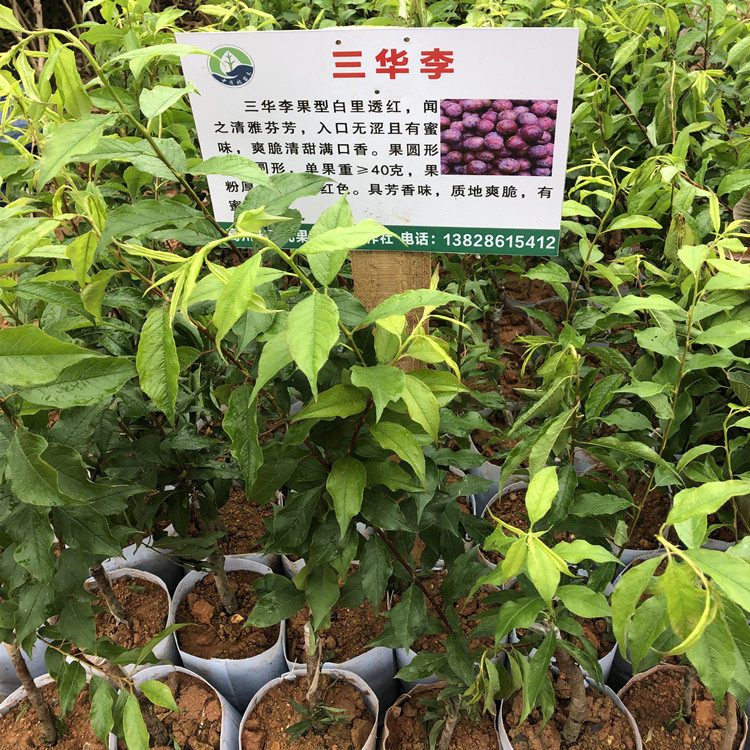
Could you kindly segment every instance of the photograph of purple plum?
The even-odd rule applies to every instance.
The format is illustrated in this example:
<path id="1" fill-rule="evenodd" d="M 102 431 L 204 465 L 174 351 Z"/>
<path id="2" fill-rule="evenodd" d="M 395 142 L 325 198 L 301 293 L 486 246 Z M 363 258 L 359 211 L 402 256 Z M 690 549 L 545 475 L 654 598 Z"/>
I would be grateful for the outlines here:
<path id="1" fill-rule="evenodd" d="M 557 100 L 463 99 L 441 99 L 440 120 L 441 173 L 448 175 L 477 175 L 550 176 L 552 172 L 557 105 Z"/>

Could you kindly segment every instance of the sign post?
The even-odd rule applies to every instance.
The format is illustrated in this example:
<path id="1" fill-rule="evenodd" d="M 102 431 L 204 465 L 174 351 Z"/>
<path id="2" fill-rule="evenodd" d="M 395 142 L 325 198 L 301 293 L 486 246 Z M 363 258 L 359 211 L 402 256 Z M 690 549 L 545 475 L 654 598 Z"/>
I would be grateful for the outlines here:
<path id="1" fill-rule="evenodd" d="M 380 236 L 352 258 L 356 292 L 367 308 L 394 292 L 428 285 L 430 274 L 429 252 L 513 255 L 557 255 L 577 54 L 578 29 L 359 28 L 300 31 L 178 33 L 177 41 L 212 52 L 212 56 L 188 55 L 183 58 L 184 74 L 197 91 L 190 95 L 203 158 L 239 153 L 254 160 L 270 174 L 309 172 L 332 178 L 320 194 L 295 203 L 306 223 L 288 246 L 300 246 L 317 216 L 339 195 L 346 194 L 356 219 L 371 218 L 385 225 L 398 236 Z M 228 226 L 250 185 L 214 174 L 208 180 L 216 220 Z"/>

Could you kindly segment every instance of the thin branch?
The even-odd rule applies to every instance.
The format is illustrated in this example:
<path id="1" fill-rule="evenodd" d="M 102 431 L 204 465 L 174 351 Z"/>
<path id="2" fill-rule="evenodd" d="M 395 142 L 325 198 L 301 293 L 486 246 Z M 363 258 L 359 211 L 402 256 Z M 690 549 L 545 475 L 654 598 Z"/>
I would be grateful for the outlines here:
<path id="1" fill-rule="evenodd" d="M 435 613 L 445 628 L 448 634 L 456 634 L 455 630 L 435 598 L 425 585 L 423 581 L 419 578 L 413 568 L 406 560 L 395 546 L 381 529 L 375 527 L 375 531 L 388 548 L 394 557 L 410 576 L 414 584 L 418 586 L 432 607 Z"/>

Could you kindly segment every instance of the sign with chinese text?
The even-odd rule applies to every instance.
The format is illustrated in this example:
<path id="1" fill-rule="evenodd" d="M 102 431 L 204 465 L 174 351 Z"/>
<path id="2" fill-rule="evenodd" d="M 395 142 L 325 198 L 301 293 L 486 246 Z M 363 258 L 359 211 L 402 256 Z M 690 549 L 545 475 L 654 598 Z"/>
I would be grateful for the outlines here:
<path id="1" fill-rule="evenodd" d="M 214 53 L 183 57 L 184 75 L 198 90 L 190 96 L 203 157 L 238 153 L 253 159 L 270 174 L 308 172 L 331 177 L 321 194 L 295 203 L 307 223 L 291 245 L 300 244 L 317 216 L 339 195 L 346 192 L 356 219 L 371 218 L 389 227 L 414 251 L 539 255 L 555 255 L 558 249 L 579 32 L 575 29 L 344 28 L 309 31 L 179 33 L 176 40 Z M 217 219 L 228 226 L 250 185 L 232 177 L 209 176 L 211 198 Z M 394 237 L 385 236 L 366 246 L 371 249 L 405 250 Z"/>

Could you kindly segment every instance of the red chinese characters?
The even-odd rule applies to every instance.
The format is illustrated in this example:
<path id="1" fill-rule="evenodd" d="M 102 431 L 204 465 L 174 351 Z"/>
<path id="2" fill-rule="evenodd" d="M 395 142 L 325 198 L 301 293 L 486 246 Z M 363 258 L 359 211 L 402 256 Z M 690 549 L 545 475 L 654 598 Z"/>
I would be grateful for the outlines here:
<path id="1" fill-rule="evenodd" d="M 454 54 L 452 50 L 444 50 L 436 47 L 430 50 L 425 50 L 420 53 L 420 65 L 419 72 L 431 80 L 439 80 L 442 76 L 454 73 Z M 410 73 L 408 51 L 394 48 L 383 48 L 374 58 L 377 65 L 374 72 L 379 75 L 387 75 L 391 80 L 395 80 L 397 76 Z M 333 78 L 366 78 L 366 73 L 363 67 L 363 52 L 359 50 L 336 50 L 332 53 L 334 61 Z"/>
<path id="2" fill-rule="evenodd" d="M 408 56 L 406 51 L 393 48 L 389 49 L 383 48 L 376 56 L 376 60 L 380 66 L 374 71 L 379 74 L 387 74 L 391 80 L 394 80 L 398 74 L 405 74 L 409 72 L 408 63 Z"/>
<path id="3" fill-rule="evenodd" d="M 364 78 L 366 75 L 363 70 L 356 70 L 362 67 L 362 51 L 337 51 L 333 52 L 335 71 L 334 69 L 333 78 Z"/>
<path id="4" fill-rule="evenodd" d="M 433 80 L 438 79 L 445 74 L 450 74 L 454 72 L 452 65 L 454 61 L 453 51 L 442 50 L 437 47 L 431 50 L 423 51 L 421 55 L 420 61 L 422 65 L 420 72 L 426 74 L 428 78 Z"/>

